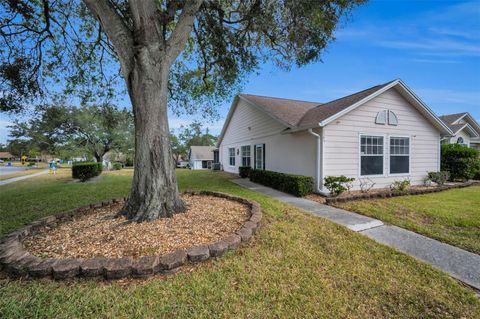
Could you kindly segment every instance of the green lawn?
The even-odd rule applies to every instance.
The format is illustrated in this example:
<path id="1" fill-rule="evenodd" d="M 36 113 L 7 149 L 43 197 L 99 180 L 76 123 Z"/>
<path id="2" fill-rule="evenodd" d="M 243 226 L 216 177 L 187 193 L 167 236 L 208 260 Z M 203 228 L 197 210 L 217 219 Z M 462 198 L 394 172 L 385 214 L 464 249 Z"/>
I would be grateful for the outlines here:
<path id="1" fill-rule="evenodd" d="M 228 173 L 178 170 L 178 178 L 181 190 L 206 189 L 227 192 L 258 201 L 265 212 L 261 228 L 249 243 L 221 258 L 185 268 L 177 275 L 164 278 L 159 277 L 144 281 L 112 282 L 78 281 L 66 282 L 0 279 L 0 318 L 72 318 L 81 317 L 104 318 L 150 318 L 154 317 L 205 318 L 451 318 L 480 318 L 480 302 L 473 292 L 438 270 L 356 233 L 322 219 L 314 217 L 262 195 L 242 188 L 230 182 Z M 1 219 L 0 234 L 5 234 L 22 225 L 40 217 L 82 205 L 128 194 L 132 170 L 109 173 L 96 183 L 71 183 L 65 172 L 56 176 L 48 175 L 0 187 Z"/>
<path id="2" fill-rule="evenodd" d="M 390 223 L 462 248 L 480 255 L 480 186 L 449 190 L 444 192 L 421 195 L 396 197 L 392 198 L 340 203 L 336 206 L 369 216 L 377 218 L 385 222 Z"/>

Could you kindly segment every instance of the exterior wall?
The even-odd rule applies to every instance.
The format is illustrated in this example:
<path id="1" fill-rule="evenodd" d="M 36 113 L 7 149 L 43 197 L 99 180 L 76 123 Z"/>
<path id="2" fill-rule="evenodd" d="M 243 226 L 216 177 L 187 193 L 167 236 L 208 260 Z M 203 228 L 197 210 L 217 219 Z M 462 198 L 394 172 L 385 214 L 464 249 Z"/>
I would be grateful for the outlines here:
<path id="1" fill-rule="evenodd" d="M 238 167 L 242 165 L 241 150 L 241 146 L 247 145 L 251 145 L 251 165 L 253 168 L 254 162 L 254 144 L 265 144 L 265 169 L 279 172 L 309 176 L 315 177 L 315 156 L 316 146 L 314 137 L 305 131 L 291 134 L 280 134 L 286 127 L 276 121 L 255 107 L 240 99 L 219 147 L 219 155 L 223 170 L 233 173 L 238 173 Z M 235 166 L 229 166 L 229 148 L 235 148 Z"/>
<path id="2" fill-rule="evenodd" d="M 470 139 L 471 139 L 470 135 L 465 132 L 463 130 L 459 132 L 459 133 L 454 136 L 450 138 L 450 142 L 448 143 L 457 143 L 458 138 L 461 137 L 463 138 L 464 142 L 467 146 L 470 146 Z"/>
<path id="3" fill-rule="evenodd" d="M 348 113 L 324 127 L 323 142 L 324 155 L 323 160 L 323 176 L 336 175 L 344 175 L 355 178 L 354 188 L 359 190 L 360 162 L 359 138 L 360 134 L 375 134 L 384 136 L 384 176 L 369 178 L 376 183 L 375 188 L 388 187 L 394 180 L 402 180 L 408 177 L 413 185 L 423 184 L 423 179 L 428 171 L 438 171 L 440 162 L 439 150 L 440 146 L 440 132 L 412 106 L 394 89 L 390 89 L 356 109 Z M 410 173 L 405 175 L 389 176 L 389 155 L 388 139 L 390 135 L 410 136 Z M 388 109 L 392 111 L 398 116 L 398 126 L 375 124 L 375 118 L 378 112 Z"/>
<path id="4" fill-rule="evenodd" d="M 190 167 L 193 171 L 194 170 L 202 169 L 202 161 L 200 160 L 191 160 L 190 163 Z"/>

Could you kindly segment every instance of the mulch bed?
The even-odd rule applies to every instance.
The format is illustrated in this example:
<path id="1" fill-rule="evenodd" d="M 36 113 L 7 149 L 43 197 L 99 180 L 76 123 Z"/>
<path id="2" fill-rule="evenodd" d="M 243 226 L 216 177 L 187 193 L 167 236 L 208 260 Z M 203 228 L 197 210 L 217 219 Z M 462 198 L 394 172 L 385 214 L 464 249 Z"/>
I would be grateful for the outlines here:
<path id="1" fill-rule="evenodd" d="M 250 209 L 244 204 L 223 198 L 211 196 L 185 195 L 181 197 L 187 205 L 188 209 L 185 213 L 176 214 L 171 218 L 159 219 L 155 221 L 139 223 L 127 223 L 125 218 L 115 218 L 116 213 L 122 208 L 122 203 L 115 203 L 109 206 L 94 209 L 91 213 L 76 217 L 70 221 L 63 223 L 52 229 L 45 229 L 34 236 L 28 237 L 24 242 L 26 249 L 38 257 L 47 258 L 86 258 L 101 257 L 112 258 L 131 257 L 135 259 L 143 256 L 167 254 L 181 248 L 185 249 L 196 245 L 209 244 L 238 231 L 250 216 Z"/>
<path id="2" fill-rule="evenodd" d="M 211 192 L 189 192 L 182 196 L 188 207 L 187 211 L 170 218 L 141 223 L 126 223 L 125 218 L 113 218 L 123 204 L 124 199 L 109 201 L 83 207 L 54 216 L 50 216 L 32 223 L 6 236 L 0 243 L 0 270 L 13 277 L 52 277 L 57 280 L 75 277 L 94 277 L 110 279 L 133 277 L 143 278 L 157 274 L 168 274 L 176 272 L 181 266 L 188 262 L 193 263 L 203 261 L 211 257 L 220 257 L 229 250 L 236 249 L 242 241 L 248 241 L 257 228 L 262 216 L 260 206 L 255 202 L 226 194 Z"/>

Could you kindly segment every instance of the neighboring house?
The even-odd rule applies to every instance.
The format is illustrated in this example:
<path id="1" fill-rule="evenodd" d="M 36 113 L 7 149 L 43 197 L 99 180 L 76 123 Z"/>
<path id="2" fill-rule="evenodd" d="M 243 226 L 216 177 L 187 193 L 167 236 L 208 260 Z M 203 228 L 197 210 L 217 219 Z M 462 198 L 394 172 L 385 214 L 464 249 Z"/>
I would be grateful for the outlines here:
<path id="1" fill-rule="evenodd" d="M 214 158 L 214 150 L 217 149 L 213 146 L 191 146 L 188 155 L 190 168 L 194 170 L 201 169 L 211 169 Z"/>
<path id="2" fill-rule="evenodd" d="M 470 114 L 466 112 L 460 113 L 440 116 L 440 119 L 450 128 L 453 133 L 453 136 L 444 137 L 442 140 L 442 144 L 449 144 L 456 143 L 475 148 L 480 150 L 480 126 Z"/>
<path id="3" fill-rule="evenodd" d="M 0 152 L 0 159 L 3 160 L 14 160 L 15 158 L 16 157 L 11 154 L 12 153 L 6 152 Z"/>
<path id="4" fill-rule="evenodd" d="M 354 188 L 358 189 L 360 180 L 369 179 L 375 183 L 375 188 L 388 187 L 393 181 L 409 178 L 413 185 L 422 184 L 428 171 L 438 171 L 440 167 L 440 139 L 453 133 L 401 80 L 395 80 L 324 104 L 320 103 L 242 94 L 236 96 L 227 117 L 218 142 L 220 162 L 225 171 L 238 173 L 238 166 L 246 166 L 280 172 L 310 176 L 314 178 L 316 191 L 322 193 L 326 192 L 323 185 L 324 177 L 331 175 L 344 175 L 355 178 Z"/>

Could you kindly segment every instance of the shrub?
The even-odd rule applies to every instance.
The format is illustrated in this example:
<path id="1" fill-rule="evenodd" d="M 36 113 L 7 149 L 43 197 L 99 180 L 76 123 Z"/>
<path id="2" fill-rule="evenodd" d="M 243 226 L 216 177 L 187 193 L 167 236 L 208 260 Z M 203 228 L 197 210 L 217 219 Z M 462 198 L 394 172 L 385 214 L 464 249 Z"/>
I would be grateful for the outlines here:
<path id="1" fill-rule="evenodd" d="M 329 176 L 325 177 L 325 181 L 324 185 L 330 192 L 332 194 L 335 196 L 339 195 L 345 191 L 349 191 L 352 187 L 352 182 L 356 179 L 354 178 L 349 178 L 343 175 L 339 176 Z"/>
<path id="2" fill-rule="evenodd" d="M 261 170 L 251 169 L 249 172 L 249 177 L 252 182 L 259 183 L 296 196 L 300 197 L 304 196 L 313 192 L 313 178 L 307 176 L 287 174 L 265 170 Z"/>
<path id="3" fill-rule="evenodd" d="M 478 150 L 459 144 L 445 144 L 441 146 L 441 170 L 450 172 L 450 180 L 467 180 L 473 178 L 480 164 L 479 154 Z"/>
<path id="4" fill-rule="evenodd" d="M 37 164 L 34 162 L 29 162 L 27 166 L 30 167 L 34 166 Z"/>
<path id="5" fill-rule="evenodd" d="M 121 170 L 123 167 L 122 163 L 116 162 L 112 164 L 113 171 L 114 170 Z"/>
<path id="6" fill-rule="evenodd" d="M 404 179 L 406 180 L 399 181 L 395 181 L 390 185 L 390 189 L 393 191 L 405 192 L 409 190 L 411 185 L 411 183 L 409 179 Z"/>
<path id="7" fill-rule="evenodd" d="M 100 175 L 102 171 L 103 167 L 102 168 L 102 163 L 92 162 L 83 162 L 79 163 L 74 163 L 72 167 L 72 177 L 76 179 L 79 179 L 83 182 L 93 177 Z"/>
<path id="8" fill-rule="evenodd" d="M 133 162 L 133 158 L 131 157 L 127 157 L 125 162 L 125 166 L 128 167 L 132 167 L 134 163 Z"/>
<path id="9" fill-rule="evenodd" d="M 248 177 L 251 170 L 251 167 L 247 166 L 240 166 L 239 169 L 239 174 L 241 178 L 245 178 Z"/>
<path id="10" fill-rule="evenodd" d="M 433 172 L 432 170 L 432 172 L 428 172 L 427 179 L 428 180 L 435 183 L 440 186 L 443 185 L 449 179 L 450 175 L 448 171 Z"/>
<path id="11" fill-rule="evenodd" d="M 360 188 L 362 193 L 367 193 L 374 187 L 376 183 L 372 180 L 369 178 L 365 178 L 367 179 L 359 179 Z"/>

